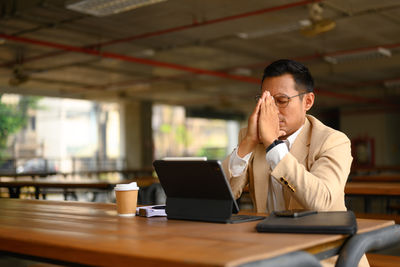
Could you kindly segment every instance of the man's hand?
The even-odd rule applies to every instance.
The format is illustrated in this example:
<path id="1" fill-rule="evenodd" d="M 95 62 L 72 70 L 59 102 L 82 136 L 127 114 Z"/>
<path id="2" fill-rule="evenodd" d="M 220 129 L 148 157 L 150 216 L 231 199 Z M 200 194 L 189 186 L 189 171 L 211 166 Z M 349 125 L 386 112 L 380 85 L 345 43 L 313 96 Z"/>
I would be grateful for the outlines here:
<path id="1" fill-rule="evenodd" d="M 279 111 L 277 107 L 273 98 L 268 91 L 265 91 L 261 98 L 262 102 L 260 106 L 260 112 L 258 124 L 259 135 L 261 142 L 265 145 L 263 146 L 267 147 L 274 142 L 273 141 L 277 139 L 281 136 L 286 134 L 284 131 L 280 130 L 279 123 L 279 116 L 278 118 Z"/>
<path id="2" fill-rule="evenodd" d="M 258 124 L 260 109 L 262 101 L 261 98 L 260 98 L 253 112 L 249 118 L 248 120 L 248 124 L 247 131 L 246 135 L 240 144 L 238 148 L 238 156 L 243 157 L 252 151 L 253 151 L 256 146 L 256 145 L 260 143 L 259 135 Z"/>

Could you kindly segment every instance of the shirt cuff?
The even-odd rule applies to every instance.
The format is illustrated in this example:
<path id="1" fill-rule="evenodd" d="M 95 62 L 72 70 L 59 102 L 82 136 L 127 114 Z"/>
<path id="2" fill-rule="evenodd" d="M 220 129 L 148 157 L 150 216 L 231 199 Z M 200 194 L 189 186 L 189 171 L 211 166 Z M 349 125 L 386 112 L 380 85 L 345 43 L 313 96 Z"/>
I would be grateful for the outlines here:
<path id="1" fill-rule="evenodd" d="M 285 143 L 280 143 L 282 144 L 279 144 L 274 147 L 266 153 L 266 159 L 271 168 L 271 170 L 273 170 L 289 151 L 288 148 Z"/>
<path id="2" fill-rule="evenodd" d="M 237 154 L 237 152 L 238 148 L 235 148 L 230 157 L 229 166 L 229 170 L 230 172 L 233 177 L 237 177 L 243 174 L 248 164 L 248 162 L 252 154 L 252 152 L 249 153 L 242 158 Z"/>

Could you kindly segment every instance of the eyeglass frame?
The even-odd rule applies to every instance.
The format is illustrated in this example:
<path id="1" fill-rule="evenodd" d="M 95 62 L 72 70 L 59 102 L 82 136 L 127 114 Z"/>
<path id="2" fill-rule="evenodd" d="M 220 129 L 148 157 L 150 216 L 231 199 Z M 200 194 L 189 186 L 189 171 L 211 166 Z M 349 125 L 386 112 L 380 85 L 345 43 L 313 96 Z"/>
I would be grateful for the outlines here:
<path id="1" fill-rule="evenodd" d="M 303 92 L 297 95 L 291 96 L 290 97 L 285 94 L 278 94 L 274 96 L 272 97 L 274 97 L 274 101 L 276 106 L 282 108 L 286 108 L 289 104 L 290 100 L 295 97 L 296 97 L 309 93 L 308 91 L 304 92 Z M 285 96 L 288 100 L 285 105 L 286 106 L 280 106 L 276 103 L 275 96 L 277 96 L 278 95 Z M 262 95 L 260 94 L 256 95 L 255 98 L 256 102 L 258 102 Z"/>

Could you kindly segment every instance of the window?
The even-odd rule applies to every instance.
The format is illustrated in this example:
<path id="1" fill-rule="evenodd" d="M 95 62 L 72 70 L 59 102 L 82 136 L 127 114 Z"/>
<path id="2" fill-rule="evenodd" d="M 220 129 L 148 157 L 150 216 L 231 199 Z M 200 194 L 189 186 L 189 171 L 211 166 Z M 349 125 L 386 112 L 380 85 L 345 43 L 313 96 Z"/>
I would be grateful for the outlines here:
<path id="1" fill-rule="evenodd" d="M 239 123 L 235 121 L 230 121 L 218 119 L 188 118 L 186 116 L 184 107 L 178 106 L 158 105 L 154 105 L 152 123 L 154 140 L 155 154 L 155 159 L 159 159 L 168 156 L 205 156 L 210 159 L 217 159 L 221 160 L 225 158 L 237 144 L 237 139 L 239 128 Z"/>

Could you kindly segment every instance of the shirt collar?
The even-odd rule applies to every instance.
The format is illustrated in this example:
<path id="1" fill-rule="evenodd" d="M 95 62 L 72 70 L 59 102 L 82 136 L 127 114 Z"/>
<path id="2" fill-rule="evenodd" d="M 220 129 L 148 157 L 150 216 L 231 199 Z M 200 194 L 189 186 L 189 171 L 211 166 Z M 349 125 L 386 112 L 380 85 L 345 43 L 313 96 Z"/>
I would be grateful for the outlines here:
<path id="1" fill-rule="evenodd" d="M 304 123 L 300 128 L 286 139 L 285 142 L 287 144 L 289 149 L 291 148 L 295 140 L 300 132 L 304 126 Z"/>

